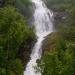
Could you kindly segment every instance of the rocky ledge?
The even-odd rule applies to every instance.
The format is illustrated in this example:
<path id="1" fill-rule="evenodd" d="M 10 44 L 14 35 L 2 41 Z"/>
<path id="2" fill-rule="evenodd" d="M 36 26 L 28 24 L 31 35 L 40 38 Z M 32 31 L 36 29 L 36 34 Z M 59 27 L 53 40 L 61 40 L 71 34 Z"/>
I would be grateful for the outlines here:
<path id="1" fill-rule="evenodd" d="M 44 52 L 49 51 L 49 52 L 56 49 L 59 37 L 59 33 L 57 32 L 53 32 L 47 36 L 43 42 L 42 48 L 43 50 L 43 55 L 44 53 Z"/>

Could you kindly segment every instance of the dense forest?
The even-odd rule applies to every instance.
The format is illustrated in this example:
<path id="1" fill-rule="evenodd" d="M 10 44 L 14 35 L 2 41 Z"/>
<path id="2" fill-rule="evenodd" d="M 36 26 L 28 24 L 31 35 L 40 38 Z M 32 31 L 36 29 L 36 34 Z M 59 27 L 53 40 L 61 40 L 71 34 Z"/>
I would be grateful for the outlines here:
<path id="1" fill-rule="evenodd" d="M 32 15 L 32 7 L 31 9 L 32 3 L 28 0 L 0 0 L 0 75 L 23 75 L 24 70 L 27 63 L 29 59 L 29 56 L 31 52 L 31 49 L 33 45 L 36 40 L 36 37 L 33 29 L 34 29 L 34 27 L 32 28 L 29 24 L 28 22 Z M 51 9 L 54 13 L 54 22 L 55 32 L 53 32 L 49 35 L 48 36 L 43 42 L 43 53 L 42 57 L 40 61 L 38 61 L 38 65 L 41 69 L 42 75 L 75 75 L 75 40 L 75 0 L 44 0 L 44 1 L 49 9 Z"/>
<path id="2" fill-rule="evenodd" d="M 24 64 L 25 65 L 29 57 L 28 56 L 30 55 L 27 55 L 31 52 L 29 51 L 31 47 L 31 42 L 35 39 L 35 35 L 33 31 L 28 25 L 27 20 L 28 20 L 27 15 L 28 15 L 29 18 L 29 14 L 26 14 L 27 12 L 28 9 L 29 11 L 29 6 L 30 2 L 27 0 L 28 1 L 24 0 L 0 0 L 0 75 L 23 75 L 24 68 Z M 23 11 L 20 10 L 24 10 L 18 7 L 19 6 L 23 6 L 21 5 L 23 3 L 25 4 L 23 4 L 25 8 L 26 13 L 22 15 Z M 21 3 L 20 5 L 19 3 L 20 3 Z M 27 51 L 28 49 L 28 53 Z M 28 58 L 26 58 L 27 56 Z"/>

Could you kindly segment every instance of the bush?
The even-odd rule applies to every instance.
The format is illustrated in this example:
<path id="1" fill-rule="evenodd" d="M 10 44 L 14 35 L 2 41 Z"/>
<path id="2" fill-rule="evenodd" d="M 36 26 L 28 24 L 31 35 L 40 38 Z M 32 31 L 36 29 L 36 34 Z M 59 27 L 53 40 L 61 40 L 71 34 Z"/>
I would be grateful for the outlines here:
<path id="1" fill-rule="evenodd" d="M 27 42 L 29 42 L 28 39 L 33 41 L 35 39 L 35 35 L 32 29 L 30 28 L 29 27 L 26 22 L 23 16 L 19 13 L 17 11 L 14 7 L 11 6 L 9 7 L 0 8 L 0 69 L 2 69 L 0 73 L 2 74 L 0 75 L 7 75 L 4 73 L 7 73 L 9 75 L 23 75 L 23 68 L 24 70 L 23 64 L 19 57 L 18 58 L 19 54 L 18 53 L 20 45 L 24 42 L 26 42 L 24 46 L 28 46 Z"/>
<path id="2" fill-rule="evenodd" d="M 72 50 L 68 49 L 67 50 L 63 52 L 62 50 L 57 50 L 50 53 L 48 52 L 45 54 L 42 60 L 43 64 L 41 62 L 42 67 L 43 65 L 43 70 L 42 74 L 45 75 L 70 75 L 75 74 L 75 62 L 74 64 L 75 59 L 74 58 L 74 54 Z M 62 54 L 61 55 L 61 53 L 62 53 Z M 60 55 L 60 56 L 59 57 L 59 55 Z"/>

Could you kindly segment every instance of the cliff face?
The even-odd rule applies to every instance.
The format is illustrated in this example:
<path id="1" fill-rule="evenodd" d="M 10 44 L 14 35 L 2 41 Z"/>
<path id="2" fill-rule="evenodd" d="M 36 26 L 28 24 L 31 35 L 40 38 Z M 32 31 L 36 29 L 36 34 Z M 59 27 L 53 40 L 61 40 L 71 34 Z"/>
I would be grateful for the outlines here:
<path id="1" fill-rule="evenodd" d="M 4 0 L 0 0 L 0 7 L 2 7 L 4 5 L 5 1 Z"/>
<path id="2" fill-rule="evenodd" d="M 22 61 L 24 67 L 26 67 L 26 65 L 28 62 L 30 58 L 30 55 L 32 51 L 32 49 L 36 41 L 36 39 L 27 39 L 27 42 L 24 42 L 20 45 L 18 55 L 19 53 L 19 57 Z"/>
<path id="3" fill-rule="evenodd" d="M 64 75 L 62 74 L 67 75 L 72 75 L 74 73 L 75 75 L 75 62 L 74 64 L 75 60 L 75 8 L 74 10 L 75 6 L 75 1 L 73 0 L 45 0 L 48 7 L 49 8 L 53 10 L 54 12 L 54 26 L 57 32 L 54 32 L 47 36 L 43 42 L 43 47 L 42 45 L 43 51 L 43 55 L 41 61 L 41 63 L 42 67 L 41 67 L 43 71 L 42 75 Z"/>

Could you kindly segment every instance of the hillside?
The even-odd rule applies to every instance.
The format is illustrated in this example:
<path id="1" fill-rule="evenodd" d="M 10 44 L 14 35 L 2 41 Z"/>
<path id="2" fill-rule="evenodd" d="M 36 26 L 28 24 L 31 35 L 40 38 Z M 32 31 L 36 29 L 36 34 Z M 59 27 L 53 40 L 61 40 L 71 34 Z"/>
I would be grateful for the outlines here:
<path id="1" fill-rule="evenodd" d="M 75 11 L 75 4 L 74 6 L 75 1 L 73 0 L 47 0 L 47 3 L 46 1 L 48 8 L 49 8 L 53 10 L 55 15 L 54 18 L 55 19 L 55 23 L 53 24 L 55 24 L 56 32 L 55 32 L 51 34 L 44 40 L 43 45 L 43 51 L 44 51 L 41 62 L 40 66 L 41 66 L 43 71 L 42 74 L 43 75 L 74 75 L 75 73 L 75 58 L 74 60 L 75 56 L 75 13 L 74 15 Z M 66 15 L 63 14 L 66 13 Z"/>
<path id="2" fill-rule="evenodd" d="M 30 28 L 27 22 L 28 19 L 26 19 L 27 17 L 27 14 L 26 13 L 22 15 L 21 9 L 18 7 L 17 2 L 15 4 L 15 0 L 0 0 L 1 1 L 0 4 L 0 75 L 23 75 L 23 73 L 25 66 L 27 63 L 29 59 L 31 51 L 32 46 L 34 46 L 31 44 L 34 44 L 35 38 L 35 32 L 34 34 L 33 29 Z M 24 5 L 26 5 L 26 8 L 29 10 L 27 7 L 28 3 L 29 5 L 30 3 L 28 0 L 24 2 Z M 26 16 L 24 16 L 25 14 Z M 26 12 L 26 9 L 25 10 Z"/>

